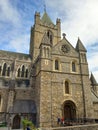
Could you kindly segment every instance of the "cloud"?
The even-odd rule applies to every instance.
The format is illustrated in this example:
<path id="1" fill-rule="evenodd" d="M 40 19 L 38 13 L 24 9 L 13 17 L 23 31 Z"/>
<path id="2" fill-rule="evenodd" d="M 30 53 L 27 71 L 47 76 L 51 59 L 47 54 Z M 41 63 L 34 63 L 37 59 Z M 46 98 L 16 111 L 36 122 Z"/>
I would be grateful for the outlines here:
<path id="1" fill-rule="evenodd" d="M 97 0 L 95 1 L 86 1 L 84 5 L 83 6 L 79 5 L 76 6 L 80 7 L 76 10 L 76 13 L 73 13 L 75 14 L 70 16 L 73 17 L 70 21 L 68 20 L 64 22 L 66 23 L 62 22 L 64 23 L 63 25 L 67 31 L 67 32 L 70 36 L 70 39 L 75 38 L 78 36 L 82 39 L 83 43 L 87 46 L 93 44 L 97 41 L 98 41 L 98 35 L 97 37 L 98 29 L 98 25 L 97 27 L 98 20 L 97 16 L 98 12 L 97 5 L 98 7 L 98 2 Z"/>
<path id="2" fill-rule="evenodd" d="M 0 21 L 5 22 L 9 22 L 13 25 L 16 25 L 20 23 L 20 16 L 18 12 L 17 8 L 13 7 L 11 4 L 10 0 L 0 0 L 0 13 L 1 11 L 0 16 Z"/>
<path id="3" fill-rule="evenodd" d="M 30 27 L 28 29 L 28 25 L 29 26 L 31 26 L 31 22 L 25 18 L 27 17 L 25 16 L 28 16 L 28 12 L 26 11 L 28 9 L 26 9 L 26 5 L 27 4 L 23 3 L 24 8 L 22 6 L 22 2 L 14 0 L 14 4 L 13 1 L 9 0 L 0 0 L 0 12 L 1 10 L 0 17 L 0 46 L 2 50 L 6 50 L 18 52 L 25 53 L 29 53 L 29 43 L 30 37 L 29 39 L 30 35 Z M 26 10 L 25 11 L 24 11 L 22 10 Z"/>
<path id="4" fill-rule="evenodd" d="M 13 36 L 14 37 L 10 39 L 9 43 L 6 43 L 6 41 L 4 46 L 3 44 L 2 50 L 9 50 L 14 52 L 27 53 L 28 55 L 29 51 L 29 47 L 30 41 L 29 43 L 30 39 L 30 34 L 26 33 L 28 34 L 24 34 Z"/>
<path id="5" fill-rule="evenodd" d="M 29 53 L 29 49 L 30 35 L 30 29 L 33 23 L 34 14 L 36 9 L 36 7 L 40 7 L 41 3 L 40 4 L 40 0 L 36 1 L 29 0 L 29 2 L 26 0 L 21 1 L 19 0 L 0 0 L 0 12 L 1 10 L 0 17 L 0 46 L 2 50 L 12 51 L 24 53 Z"/>
<path id="6" fill-rule="evenodd" d="M 26 34 L 19 36 L 14 39 L 14 38 L 11 40 L 7 47 L 10 49 L 13 48 L 14 51 L 15 49 L 15 52 L 28 53 L 29 53 L 29 45 L 30 35 L 29 34 Z"/>
<path id="7" fill-rule="evenodd" d="M 50 0 L 51 1 L 46 0 L 47 5 L 51 8 L 52 8 L 57 11 L 54 12 L 54 16 L 57 17 L 60 17 L 62 22 L 62 32 L 65 32 L 67 35 L 67 37 L 74 46 L 76 44 L 76 40 L 79 35 L 80 38 L 86 46 L 89 45 L 94 44 L 94 42 L 98 41 L 98 35 L 97 37 L 98 31 L 98 25 L 97 27 L 98 19 L 98 0 L 81 0 L 83 1 L 75 0 L 76 1 L 70 0 L 63 0 L 59 1 L 55 0 L 54 1 Z M 53 16 L 53 12 L 52 10 L 52 14 Z M 55 15 L 55 12 L 56 12 L 56 16 Z"/>
<path id="8" fill-rule="evenodd" d="M 91 58 L 90 56 L 88 59 L 89 66 L 90 70 L 90 74 L 92 72 L 93 73 L 96 80 L 98 81 L 98 52 L 92 52 Z"/>
<path id="9" fill-rule="evenodd" d="M 66 37 L 69 41 L 75 48 L 76 44 L 78 38 L 79 36 L 81 40 L 84 45 L 87 49 L 88 53 L 87 51 L 88 62 L 90 70 L 91 72 L 92 70 L 95 75 L 97 80 L 98 80 L 98 57 L 97 59 L 98 53 L 98 17 L 98 0 L 81 0 L 83 1 L 77 0 L 59 0 L 61 1 L 53 0 L 45 0 L 46 4 L 46 6 L 47 4 L 49 9 L 50 7 L 51 12 L 50 14 L 53 20 L 57 17 L 59 17 L 61 20 L 62 33 L 66 33 Z M 96 46 L 95 44 L 96 42 Z"/>

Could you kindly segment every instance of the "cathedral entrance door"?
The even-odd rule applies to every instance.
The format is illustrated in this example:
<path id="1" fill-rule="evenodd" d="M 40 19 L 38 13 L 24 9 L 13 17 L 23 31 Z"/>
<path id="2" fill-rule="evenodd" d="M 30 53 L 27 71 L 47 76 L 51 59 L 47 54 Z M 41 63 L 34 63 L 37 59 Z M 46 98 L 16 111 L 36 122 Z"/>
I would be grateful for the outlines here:
<path id="1" fill-rule="evenodd" d="M 64 104 L 64 119 L 67 120 L 74 120 L 76 117 L 76 109 L 75 104 L 71 101 L 66 101 Z"/>
<path id="2" fill-rule="evenodd" d="M 16 115 L 13 120 L 13 124 L 12 128 L 15 129 L 20 129 L 20 121 L 21 119 L 19 115 Z"/>

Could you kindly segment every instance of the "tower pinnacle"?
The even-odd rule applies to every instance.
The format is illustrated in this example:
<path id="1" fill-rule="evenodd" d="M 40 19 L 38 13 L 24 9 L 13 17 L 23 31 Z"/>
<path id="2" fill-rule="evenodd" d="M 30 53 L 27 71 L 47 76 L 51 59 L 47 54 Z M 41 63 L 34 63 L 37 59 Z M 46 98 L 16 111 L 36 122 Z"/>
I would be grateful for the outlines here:
<path id="1" fill-rule="evenodd" d="M 44 12 L 46 12 L 46 4 L 44 4 Z"/>

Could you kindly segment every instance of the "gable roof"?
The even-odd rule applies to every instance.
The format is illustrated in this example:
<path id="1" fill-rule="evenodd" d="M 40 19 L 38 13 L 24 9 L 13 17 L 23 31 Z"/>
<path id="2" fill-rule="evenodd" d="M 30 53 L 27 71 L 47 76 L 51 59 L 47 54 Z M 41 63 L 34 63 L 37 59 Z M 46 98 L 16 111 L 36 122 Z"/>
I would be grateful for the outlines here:
<path id="1" fill-rule="evenodd" d="M 17 58 L 21 59 L 24 58 L 25 60 L 30 59 L 31 59 L 31 56 L 29 54 L 21 53 L 14 52 L 2 50 L 0 50 L 0 55 L 1 57 L 5 57 L 9 58 L 13 57 L 14 59 Z"/>
<path id="2" fill-rule="evenodd" d="M 61 55 L 65 55 L 63 56 L 67 55 L 66 56 L 78 57 L 78 52 L 76 50 L 69 41 L 65 38 L 63 38 L 63 39 L 58 42 L 58 43 L 53 46 L 52 50 L 52 54 Z M 62 53 L 62 47 L 63 45 L 67 46 L 68 52 L 66 53 Z"/>

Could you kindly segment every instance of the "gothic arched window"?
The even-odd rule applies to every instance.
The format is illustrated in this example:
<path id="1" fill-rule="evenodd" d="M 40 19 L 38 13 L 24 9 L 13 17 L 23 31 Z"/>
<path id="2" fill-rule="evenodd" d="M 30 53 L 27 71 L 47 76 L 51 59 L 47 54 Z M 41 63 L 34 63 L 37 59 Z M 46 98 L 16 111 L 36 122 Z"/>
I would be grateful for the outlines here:
<path id="1" fill-rule="evenodd" d="M 48 48 L 44 47 L 44 57 L 47 58 L 49 57 L 49 48 L 47 47 Z"/>
<path id="2" fill-rule="evenodd" d="M 25 68 L 23 64 L 22 68 L 21 77 L 24 77 L 25 73 Z"/>
<path id="3" fill-rule="evenodd" d="M 84 63 L 87 61 L 86 58 L 86 54 L 85 53 L 81 53 L 81 62 Z"/>
<path id="4" fill-rule="evenodd" d="M 69 82 L 67 81 L 65 81 L 65 93 L 68 94 L 69 94 Z"/>
<path id="5" fill-rule="evenodd" d="M 27 79 L 28 75 L 28 69 L 26 69 L 26 74 L 25 76 Z"/>
<path id="6" fill-rule="evenodd" d="M 53 41 L 53 37 L 54 36 L 50 35 L 50 42 L 52 45 Z"/>
<path id="7" fill-rule="evenodd" d="M 72 71 L 75 72 L 76 72 L 76 66 L 75 62 L 72 62 Z"/>
<path id="8" fill-rule="evenodd" d="M 17 77 L 20 77 L 20 67 L 18 70 Z"/>
<path id="9" fill-rule="evenodd" d="M 46 57 L 46 47 L 44 47 L 44 57 Z"/>
<path id="10" fill-rule="evenodd" d="M 49 32 L 48 30 L 47 35 L 49 38 Z"/>
<path id="11" fill-rule="evenodd" d="M 56 58 L 55 63 L 55 70 L 59 70 L 59 62 Z"/>
<path id="12" fill-rule="evenodd" d="M 47 35 L 51 44 L 53 43 L 53 35 L 51 31 L 49 31 L 48 30 Z"/>
<path id="13" fill-rule="evenodd" d="M 7 64 L 5 62 L 3 66 L 2 76 L 6 76 L 6 74 Z"/>
<path id="14" fill-rule="evenodd" d="M 86 55 L 84 53 L 83 55 L 82 59 L 83 57 L 83 61 L 85 64 L 86 60 Z"/>
<path id="15" fill-rule="evenodd" d="M 49 57 L 49 48 L 47 48 L 47 57 Z"/>
<path id="16" fill-rule="evenodd" d="M 10 76 L 10 67 L 8 67 L 7 72 L 7 76 Z"/>

